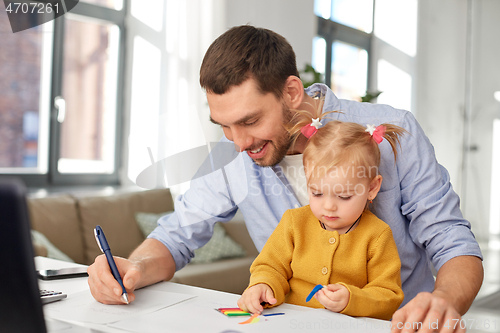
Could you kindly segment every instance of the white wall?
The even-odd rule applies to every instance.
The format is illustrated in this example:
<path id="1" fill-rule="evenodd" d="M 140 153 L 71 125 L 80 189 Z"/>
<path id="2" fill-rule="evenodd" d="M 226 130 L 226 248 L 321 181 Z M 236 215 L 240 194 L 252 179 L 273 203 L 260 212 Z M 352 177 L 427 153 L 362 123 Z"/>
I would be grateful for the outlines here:
<path id="1" fill-rule="evenodd" d="M 465 73 L 467 0 L 445 0 L 441 1 L 425 0 L 419 0 L 419 14 L 417 52 L 417 72 L 416 107 L 418 120 L 433 144 L 435 148 L 438 161 L 446 167 L 450 173 L 455 190 L 459 191 L 461 184 L 461 170 L 463 126 L 463 116 L 465 105 Z"/>
<path id="2" fill-rule="evenodd" d="M 446 167 L 450 173 L 453 186 L 461 197 L 461 207 L 465 217 L 473 224 L 473 231 L 479 240 L 488 240 L 491 177 L 492 123 L 494 118 L 500 118 L 500 103 L 494 100 L 493 93 L 500 90 L 500 21 L 500 1 L 492 0 L 476 0 L 471 2 L 472 7 L 468 8 L 468 0 L 419 0 L 420 14 L 418 36 L 417 73 L 417 118 L 436 149 L 437 160 Z M 468 12 L 472 20 L 470 38 L 467 31 Z M 473 150 L 463 148 L 474 146 Z"/>
<path id="3" fill-rule="evenodd" d="M 467 217 L 478 226 L 477 234 L 484 238 L 489 232 L 489 223 L 490 195 L 492 166 L 492 141 L 493 119 L 500 118 L 500 103 L 493 98 L 494 92 L 500 90 L 500 1 L 494 0 L 477 0 L 473 2 L 472 13 L 473 17 L 471 47 L 472 51 L 472 62 L 470 80 L 470 101 L 471 117 L 469 121 L 470 125 L 470 145 L 478 148 L 470 152 L 467 167 L 466 187 L 464 196 L 465 202 L 465 212 Z M 500 207 L 500 202 L 493 202 L 493 206 Z M 493 221 L 498 225 L 500 221 Z"/>

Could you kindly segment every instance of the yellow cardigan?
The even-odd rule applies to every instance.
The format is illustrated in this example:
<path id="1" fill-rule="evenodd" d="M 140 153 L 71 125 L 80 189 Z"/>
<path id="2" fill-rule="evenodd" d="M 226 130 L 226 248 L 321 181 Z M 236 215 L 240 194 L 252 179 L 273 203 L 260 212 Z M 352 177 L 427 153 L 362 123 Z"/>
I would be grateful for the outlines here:
<path id="1" fill-rule="evenodd" d="M 345 234 L 339 235 L 337 231 L 324 230 L 317 219 L 312 213 L 308 205 L 302 208 L 287 210 L 275 230 L 266 243 L 263 249 L 251 266 L 251 275 L 249 287 L 259 283 L 265 283 L 272 288 L 278 305 L 284 302 L 317 308 L 325 308 L 314 298 L 306 304 L 306 297 L 317 284 L 323 285 L 341 283 L 350 291 L 350 298 L 346 307 L 341 313 L 353 316 L 359 316 L 383 319 L 390 319 L 403 300 L 404 296 L 401 286 L 400 269 L 401 265 L 396 245 L 389 226 L 369 211 L 365 211 L 355 229 Z"/>

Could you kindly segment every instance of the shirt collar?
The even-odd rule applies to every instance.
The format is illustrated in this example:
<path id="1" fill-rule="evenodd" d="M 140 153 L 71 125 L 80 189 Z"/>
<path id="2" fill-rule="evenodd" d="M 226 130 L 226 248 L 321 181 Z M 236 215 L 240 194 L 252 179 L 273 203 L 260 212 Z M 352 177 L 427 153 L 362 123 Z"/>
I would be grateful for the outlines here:
<path id="1" fill-rule="evenodd" d="M 340 111 L 340 101 L 330 89 L 324 84 L 316 83 L 305 89 L 305 91 L 309 96 L 314 97 L 324 96 L 325 100 L 323 108 L 323 112 L 332 111 Z"/>

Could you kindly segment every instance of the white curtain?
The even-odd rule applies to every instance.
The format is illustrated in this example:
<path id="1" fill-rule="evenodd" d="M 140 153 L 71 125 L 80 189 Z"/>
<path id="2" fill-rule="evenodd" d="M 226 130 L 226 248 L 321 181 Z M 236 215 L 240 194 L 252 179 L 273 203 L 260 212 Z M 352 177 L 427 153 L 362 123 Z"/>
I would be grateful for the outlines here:
<path id="1" fill-rule="evenodd" d="M 137 176 L 154 162 L 182 152 L 220 139 L 222 133 L 220 129 L 209 122 L 209 111 L 205 95 L 199 85 L 199 69 L 206 50 L 213 40 L 225 30 L 224 0 L 161 0 L 147 1 L 148 5 L 139 0 L 131 0 L 131 15 L 127 21 L 128 27 L 128 35 L 127 39 L 129 59 L 127 64 L 130 94 L 127 94 L 125 111 L 128 104 L 130 109 L 126 130 L 124 182 L 135 183 Z M 175 196 L 187 189 L 188 183 L 178 185 L 168 184 Z M 150 5 L 159 9 L 155 12 Z"/>

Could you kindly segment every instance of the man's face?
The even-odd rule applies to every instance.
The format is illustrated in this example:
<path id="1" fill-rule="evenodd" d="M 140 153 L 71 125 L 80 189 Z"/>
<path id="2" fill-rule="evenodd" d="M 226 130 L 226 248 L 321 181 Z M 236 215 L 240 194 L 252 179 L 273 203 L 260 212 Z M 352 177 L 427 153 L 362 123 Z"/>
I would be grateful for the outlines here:
<path id="1" fill-rule="evenodd" d="M 271 93 L 262 94 L 253 79 L 249 79 L 238 86 L 233 86 L 227 93 L 220 95 L 207 92 L 207 99 L 210 109 L 212 123 L 221 125 L 226 137 L 235 143 L 236 151 L 246 151 L 256 164 L 260 166 L 272 166 L 280 162 L 286 154 L 290 146 L 290 136 L 282 125 L 291 120 L 291 113 L 286 106 Z"/>

